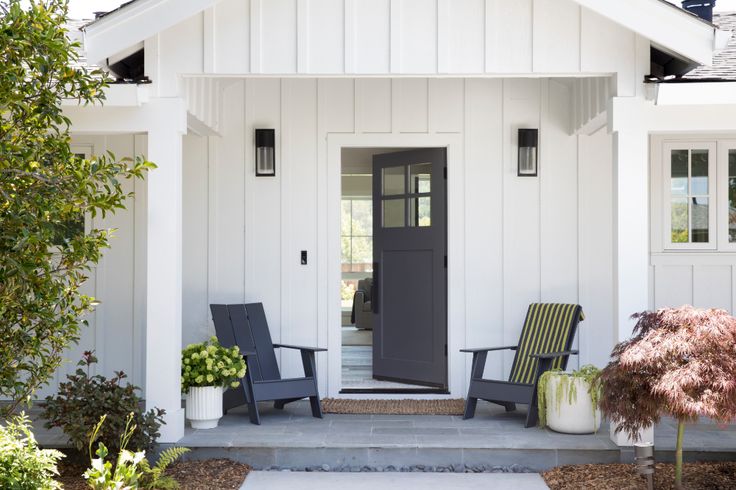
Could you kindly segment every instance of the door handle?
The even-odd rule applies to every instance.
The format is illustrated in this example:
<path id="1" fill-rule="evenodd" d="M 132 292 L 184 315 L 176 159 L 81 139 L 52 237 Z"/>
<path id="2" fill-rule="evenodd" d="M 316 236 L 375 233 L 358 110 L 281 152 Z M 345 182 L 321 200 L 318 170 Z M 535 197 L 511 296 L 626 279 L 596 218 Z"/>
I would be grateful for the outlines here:
<path id="1" fill-rule="evenodd" d="M 372 312 L 376 315 L 379 311 L 378 302 L 379 304 L 378 294 L 379 290 L 378 283 L 380 279 L 379 272 L 379 265 L 376 261 L 373 264 L 373 278 L 371 290 L 371 302 Z"/>

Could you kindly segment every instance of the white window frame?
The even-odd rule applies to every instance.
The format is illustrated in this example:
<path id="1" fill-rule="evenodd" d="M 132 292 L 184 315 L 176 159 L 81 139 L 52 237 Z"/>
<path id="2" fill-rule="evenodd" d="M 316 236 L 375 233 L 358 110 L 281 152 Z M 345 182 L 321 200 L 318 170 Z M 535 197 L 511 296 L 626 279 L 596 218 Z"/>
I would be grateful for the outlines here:
<path id="1" fill-rule="evenodd" d="M 728 199 L 729 161 L 729 150 L 736 150 L 736 140 L 718 140 L 718 146 L 717 179 L 717 203 L 718 215 L 717 219 L 719 240 L 718 245 L 719 250 L 724 251 L 736 251 L 736 242 L 729 242 L 729 222 Z"/>
<path id="2" fill-rule="evenodd" d="M 661 161 L 663 227 L 662 227 L 664 250 L 716 250 L 718 246 L 718 216 L 717 209 L 720 207 L 716 198 L 718 185 L 717 164 L 719 157 L 716 141 L 669 141 L 663 142 L 663 149 Z M 702 243 L 672 243 L 671 220 L 671 151 L 676 150 L 696 150 L 704 149 L 708 150 L 708 189 L 709 215 L 708 231 L 709 241 Z M 688 236 L 692 239 L 692 229 L 689 222 Z M 688 167 L 688 173 L 690 181 L 691 166 L 689 162 Z M 688 219 L 692 221 L 692 213 L 688 213 Z"/>

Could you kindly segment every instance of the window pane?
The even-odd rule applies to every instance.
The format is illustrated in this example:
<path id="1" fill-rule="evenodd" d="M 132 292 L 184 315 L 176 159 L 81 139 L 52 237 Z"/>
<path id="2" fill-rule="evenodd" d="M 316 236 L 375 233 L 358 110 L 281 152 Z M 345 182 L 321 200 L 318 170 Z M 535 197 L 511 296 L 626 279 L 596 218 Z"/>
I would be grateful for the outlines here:
<path id="1" fill-rule="evenodd" d="M 352 236 L 368 236 L 372 235 L 372 200 L 352 200 Z"/>
<path id="2" fill-rule="evenodd" d="M 353 271 L 366 271 L 372 269 L 373 254 L 372 247 L 372 237 L 354 237 L 352 241 L 352 249 L 351 256 L 352 254 Z"/>
<path id="3" fill-rule="evenodd" d="M 397 195 L 405 193 L 405 166 L 400 166 L 396 167 L 390 167 L 382 170 L 383 186 L 383 195 L 387 196 L 390 195 Z"/>
<path id="4" fill-rule="evenodd" d="M 411 205 L 410 212 L 410 226 L 415 227 L 427 227 L 431 226 L 431 197 L 420 197 L 418 198 L 414 198 L 410 200 Z"/>
<path id="5" fill-rule="evenodd" d="M 692 150 L 691 157 L 691 195 L 707 195 L 709 191 L 708 190 L 708 150 Z"/>
<path id="6" fill-rule="evenodd" d="M 382 226 L 385 228 L 398 227 L 405 227 L 405 199 L 393 199 L 391 200 L 382 200 L 383 214 Z"/>
<path id="7" fill-rule="evenodd" d="M 671 239 L 672 243 L 689 243 L 689 225 L 689 214 L 687 198 L 674 198 L 671 202 Z"/>
<path id="8" fill-rule="evenodd" d="M 430 163 L 421 163 L 419 164 L 414 164 L 410 166 L 410 193 L 427 193 L 431 192 L 432 164 Z"/>
<path id="9" fill-rule="evenodd" d="M 733 243 L 736 242 L 736 150 L 729 150 L 729 168 L 728 191 L 729 207 L 728 211 L 729 221 L 729 241 Z"/>
<path id="10" fill-rule="evenodd" d="M 341 256 L 342 272 L 351 272 L 351 241 L 350 237 L 344 236 L 341 239 Z"/>
<path id="11" fill-rule="evenodd" d="M 343 199 L 341 202 L 341 235 L 345 236 L 349 236 L 351 233 L 351 200 L 347 199 Z"/>
<path id="12" fill-rule="evenodd" d="M 680 195 L 688 195 L 688 150 L 673 150 L 671 154 L 671 194 L 679 196 Z"/>
<path id="13" fill-rule="evenodd" d="M 692 214 L 692 243 L 707 243 L 709 240 L 709 202 L 708 198 L 702 197 L 693 197 L 692 200 L 691 210 Z"/>

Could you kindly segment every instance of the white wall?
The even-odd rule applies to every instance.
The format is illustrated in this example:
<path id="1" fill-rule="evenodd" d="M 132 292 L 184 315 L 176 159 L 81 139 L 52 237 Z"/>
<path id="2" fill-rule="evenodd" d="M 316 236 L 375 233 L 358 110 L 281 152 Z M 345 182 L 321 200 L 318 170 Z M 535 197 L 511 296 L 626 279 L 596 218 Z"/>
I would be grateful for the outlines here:
<path id="1" fill-rule="evenodd" d="M 110 228 L 116 229 L 110 241 L 111 248 L 104 251 L 101 261 L 91 273 L 84 287 L 84 293 L 95 297 L 101 302 L 94 312 L 86 316 L 90 326 L 81 328 L 80 343 L 65 353 L 65 363 L 58 371 L 50 385 L 36 394 L 39 399 L 55 391 L 56 385 L 77 368 L 76 364 L 85 350 L 94 350 L 100 361 L 92 372 L 110 376 L 116 371 L 124 371 L 128 376 L 128 381 L 140 386 L 144 384 L 143 353 L 145 325 L 145 230 L 146 182 L 125 180 L 121 183 L 125 192 L 135 192 L 135 197 L 126 202 L 126 208 L 104 218 L 87 219 L 87 227 Z M 83 152 L 93 155 L 102 155 L 109 151 L 114 153 L 117 158 L 146 154 L 146 136 L 128 134 L 104 136 L 73 136 L 72 149 L 76 152 Z"/>
<path id="2" fill-rule="evenodd" d="M 535 301 L 582 302 L 587 318 L 580 328 L 581 362 L 603 364 L 613 343 L 611 275 L 611 139 L 603 133 L 588 137 L 571 136 L 571 85 L 552 80 L 516 79 L 251 79 L 237 81 L 225 88 L 221 137 L 186 138 L 184 155 L 185 237 L 184 262 L 184 342 L 199 340 L 210 333 L 208 302 L 263 301 L 275 342 L 326 346 L 329 304 L 340 299 L 327 297 L 327 214 L 327 147 L 327 134 L 459 134 L 464 144 L 462 171 L 450 168 L 450 178 L 462 179 L 458 188 L 464 188 L 464 216 L 449 216 L 449 220 L 464 220 L 464 320 L 450 324 L 450 330 L 464 334 L 467 346 L 516 344 L 528 303 Z M 540 178 L 516 177 L 516 130 L 520 127 L 540 127 Z M 253 135 L 255 127 L 274 127 L 277 135 L 277 177 L 255 179 L 253 167 Z M 488 375 L 506 375 L 511 361 L 511 355 L 490 357 Z M 297 353 L 287 353 L 281 360 L 285 375 L 297 375 L 301 368 Z M 299 250 L 309 251 L 309 266 L 299 265 Z M 326 356 L 318 360 L 322 381 L 326 380 Z"/>

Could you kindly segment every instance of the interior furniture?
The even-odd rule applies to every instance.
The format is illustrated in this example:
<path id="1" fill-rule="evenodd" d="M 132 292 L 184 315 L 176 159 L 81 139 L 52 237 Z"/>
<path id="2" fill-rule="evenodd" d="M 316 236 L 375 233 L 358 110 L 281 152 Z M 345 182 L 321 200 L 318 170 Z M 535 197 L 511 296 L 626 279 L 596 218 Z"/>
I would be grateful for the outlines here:
<path id="1" fill-rule="evenodd" d="M 353 316 L 352 321 L 358 329 L 369 330 L 373 329 L 373 315 L 371 299 L 371 293 L 373 286 L 373 278 L 367 278 L 358 281 L 357 288 L 353 300 Z"/>

